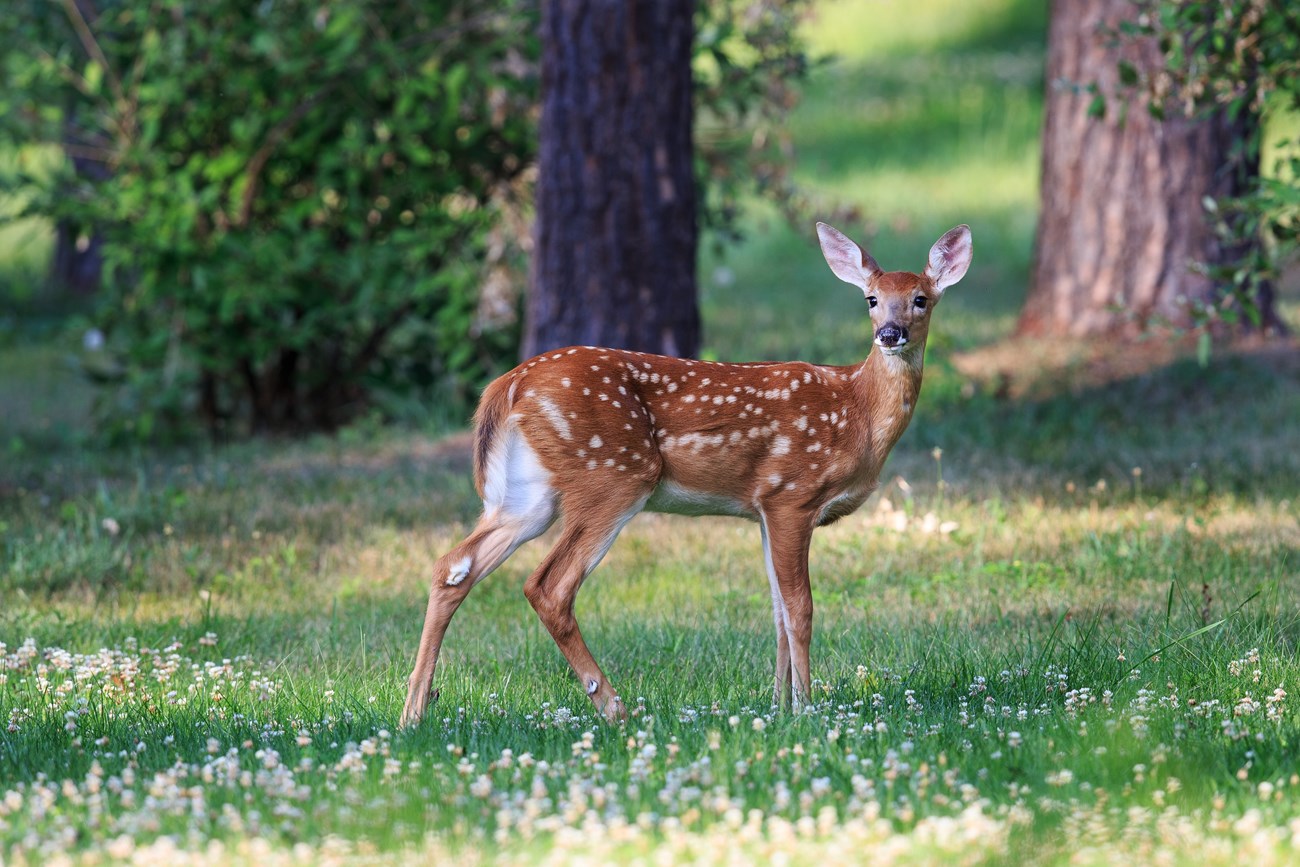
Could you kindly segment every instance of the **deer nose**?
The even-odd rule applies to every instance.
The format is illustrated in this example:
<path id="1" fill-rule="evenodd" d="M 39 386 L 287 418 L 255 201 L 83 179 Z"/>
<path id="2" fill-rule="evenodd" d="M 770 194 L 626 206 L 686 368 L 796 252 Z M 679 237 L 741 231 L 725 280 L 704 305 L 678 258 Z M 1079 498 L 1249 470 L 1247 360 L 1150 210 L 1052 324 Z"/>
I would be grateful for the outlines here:
<path id="1" fill-rule="evenodd" d="M 876 333 L 876 342 L 883 347 L 892 347 L 904 344 L 908 341 L 908 334 L 906 328 L 895 324 L 885 324 Z"/>

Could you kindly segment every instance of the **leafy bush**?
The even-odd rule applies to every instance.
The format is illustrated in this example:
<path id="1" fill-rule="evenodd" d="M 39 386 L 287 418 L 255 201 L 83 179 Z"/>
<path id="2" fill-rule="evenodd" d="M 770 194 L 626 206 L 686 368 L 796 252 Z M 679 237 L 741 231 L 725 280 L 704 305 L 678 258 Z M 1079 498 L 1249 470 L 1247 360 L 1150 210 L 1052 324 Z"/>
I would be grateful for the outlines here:
<path id="1" fill-rule="evenodd" d="M 177 0 L 116 0 L 89 20 L 77 4 L 30 0 L 3 26 L 7 60 L 4 112 L 12 132 L 61 140 L 70 156 L 90 156 L 109 168 L 100 181 L 74 175 L 71 165 L 28 209 L 93 225 L 105 237 L 105 288 L 94 323 L 108 336 L 111 361 L 98 374 L 114 385 L 101 409 L 124 430 L 144 435 L 198 418 L 214 429 L 238 423 L 260 432 L 333 427 L 347 419 L 377 386 L 463 389 L 488 373 L 511 350 L 512 334 L 476 328 L 478 261 L 499 191 L 517 179 L 533 157 L 531 67 L 510 58 L 530 26 L 528 14 L 507 2 L 482 15 L 471 0 L 374 0 L 181 3 Z"/>

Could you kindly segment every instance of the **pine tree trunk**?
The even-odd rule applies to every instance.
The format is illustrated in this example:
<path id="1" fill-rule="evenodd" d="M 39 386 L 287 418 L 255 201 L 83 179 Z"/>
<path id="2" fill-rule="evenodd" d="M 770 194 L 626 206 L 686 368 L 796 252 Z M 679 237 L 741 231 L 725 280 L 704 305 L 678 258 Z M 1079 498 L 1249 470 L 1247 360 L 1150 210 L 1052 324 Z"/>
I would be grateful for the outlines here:
<path id="1" fill-rule="evenodd" d="M 691 49 L 694 0 L 542 0 L 542 101 L 534 258 L 523 346 L 524 357 L 567 344 L 600 345 L 687 356 L 698 351 L 699 321 L 695 276 L 697 241 L 696 198 L 691 135 L 692 113 Z"/>
<path id="2" fill-rule="evenodd" d="M 1136 14 L 1132 0 L 1055 0 L 1049 32 L 1046 115 L 1043 142 L 1041 207 L 1031 285 L 1018 328 L 1024 335 L 1131 336 L 1151 326 L 1189 324 L 1191 304 L 1214 300 L 1216 287 L 1196 266 L 1229 262 L 1244 251 L 1226 249 L 1216 237 L 1203 203 L 1206 197 L 1232 196 L 1242 191 L 1259 169 L 1238 159 L 1233 150 L 1249 132 L 1250 119 L 1233 122 L 1223 115 L 1189 120 L 1172 111 L 1164 122 L 1152 118 L 1142 98 L 1117 96 L 1121 58 L 1141 70 L 1154 70 L 1162 60 L 1152 40 L 1115 39 L 1117 25 Z M 1086 88 L 1094 81 L 1106 101 L 1104 117 L 1091 116 L 1095 95 Z M 1268 291 L 1259 300 L 1266 322 L 1276 321 Z"/>

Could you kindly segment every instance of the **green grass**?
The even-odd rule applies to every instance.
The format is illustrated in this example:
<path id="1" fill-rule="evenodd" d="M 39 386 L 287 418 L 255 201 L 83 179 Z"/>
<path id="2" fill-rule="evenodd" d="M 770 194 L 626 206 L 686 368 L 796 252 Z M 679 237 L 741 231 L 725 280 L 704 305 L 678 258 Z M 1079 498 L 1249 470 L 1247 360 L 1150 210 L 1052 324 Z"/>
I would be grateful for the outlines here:
<path id="1" fill-rule="evenodd" d="M 975 229 L 977 266 L 937 311 L 923 398 L 872 502 L 816 537 L 813 548 L 815 706 L 799 716 L 769 707 L 774 638 L 757 528 L 739 521 L 644 516 L 631 523 L 578 600 L 585 637 L 634 714 L 625 728 L 602 725 L 519 590 L 552 536 L 529 544 L 470 596 L 449 632 L 428 724 L 407 733 L 395 729 L 433 563 L 476 518 L 465 440 L 356 428 L 334 438 L 162 451 L 100 450 L 84 432 L 90 392 L 69 370 L 76 345 L 47 333 L 0 343 L 0 727 L 0 860 L 22 864 L 72 858 L 268 863 L 456 859 L 456 863 L 602 862 L 1225 863 L 1295 859 L 1298 713 L 1295 709 L 1300 631 L 1300 355 L 1293 345 L 1216 356 L 1208 369 L 1147 347 L 1089 355 L 1084 348 L 984 345 L 1008 331 L 1024 288 L 1032 234 L 1041 10 L 1026 2 L 830 4 L 812 33 L 845 59 L 823 71 L 795 120 L 801 181 L 818 195 L 858 205 L 866 225 L 841 227 L 868 242 L 885 267 L 918 267 L 931 241 L 959 220 Z M 830 276 L 810 240 L 760 210 L 746 245 L 704 268 L 710 352 L 722 358 L 858 359 L 868 343 L 860 296 Z"/>
<path id="2" fill-rule="evenodd" d="M 838 227 L 866 246 L 886 269 L 920 270 L 930 245 L 947 229 L 961 222 L 971 224 L 976 252 L 970 275 L 951 293 L 939 329 L 963 347 L 977 345 L 1008 334 L 1025 292 L 1036 216 L 1045 6 L 1026 0 L 990 0 L 960 6 L 929 0 L 825 4 L 808 30 L 811 43 L 839 52 L 813 79 L 789 124 L 796 156 L 795 182 L 826 214 L 835 209 L 857 209 L 863 220 Z M 791 353 L 810 360 L 846 363 L 860 359 L 865 335 L 859 293 L 829 277 L 816 252 L 814 226 L 791 227 L 772 210 L 757 208 L 745 223 L 746 242 L 722 256 L 707 255 L 701 273 L 707 350 L 721 357 L 777 357 Z M 764 294 L 762 305 L 747 303 L 756 291 Z"/>

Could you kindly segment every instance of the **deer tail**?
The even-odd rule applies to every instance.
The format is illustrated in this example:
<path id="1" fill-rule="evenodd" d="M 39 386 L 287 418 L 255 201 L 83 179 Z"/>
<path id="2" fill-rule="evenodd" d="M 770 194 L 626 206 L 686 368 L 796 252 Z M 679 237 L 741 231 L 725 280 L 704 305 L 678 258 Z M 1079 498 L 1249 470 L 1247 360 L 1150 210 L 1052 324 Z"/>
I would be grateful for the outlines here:
<path id="1" fill-rule="evenodd" d="M 511 407 L 511 387 L 512 383 L 508 377 L 503 376 L 495 380 L 485 389 L 475 414 L 475 431 L 473 469 L 475 486 L 480 496 L 484 496 L 487 465 L 492 446 L 500 432 Z"/>

